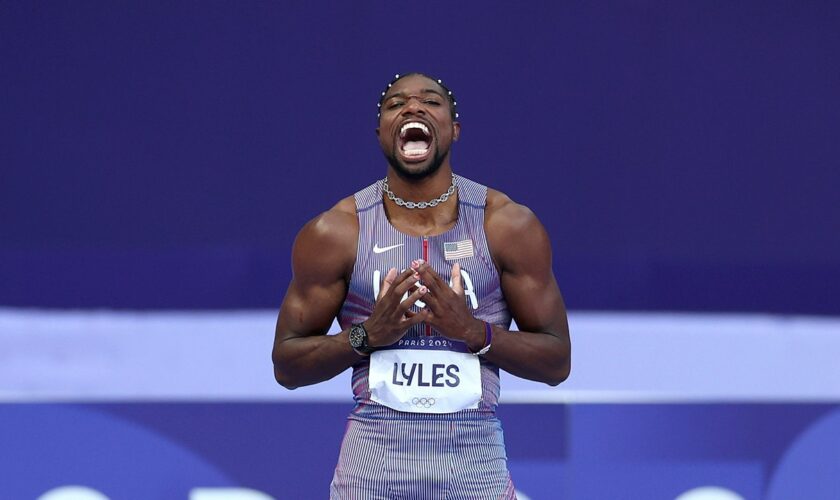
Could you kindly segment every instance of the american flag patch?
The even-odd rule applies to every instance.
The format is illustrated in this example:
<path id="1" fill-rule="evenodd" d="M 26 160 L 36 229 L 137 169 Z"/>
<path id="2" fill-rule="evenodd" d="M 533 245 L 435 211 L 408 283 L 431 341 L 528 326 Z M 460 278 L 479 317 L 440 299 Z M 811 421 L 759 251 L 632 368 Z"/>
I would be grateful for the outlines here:
<path id="1" fill-rule="evenodd" d="M 470 257 L 474 256 L 473 240 L 469 239 L 457 242 L 444 242 L 444 254 L 445 260 L 451 260 Z"/>

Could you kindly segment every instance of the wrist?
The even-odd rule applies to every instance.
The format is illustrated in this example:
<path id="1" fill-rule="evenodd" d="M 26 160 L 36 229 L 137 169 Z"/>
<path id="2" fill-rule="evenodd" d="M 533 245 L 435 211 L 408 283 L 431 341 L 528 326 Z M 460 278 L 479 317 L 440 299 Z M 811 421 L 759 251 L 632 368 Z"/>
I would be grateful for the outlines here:
<path id="1" fill-rule="evenodd" d="M 375 349 L 368 344 L 368 333 L 363 323 L 352 324 L 352 325 L 349 331 L 349 344 L 356 353 L 363 356 L 369 356 Z"/>
<path id="2" fill-rule="evenodd" d="M 489 351 L 492 341 L 492 326 L 487 322 L 478 320 L 477 325 L 478 327 L 475 331 L 473 338 L 475 339 L 473 343 L 468 344 L 468 348 L 471 353 L 477 355 L 482 355 Z"/>
<path id="3" fill-rule="evenodd" d="M 371 333 L 375 331 L 375 326 L 370 326 L 369 321 L 367 320 L 358 324 L 365 330 L 366 334 L 365 341 L 368 348 L 372 350 L 376 350 L 379 346 L 375 346 L 371 345 Z M 374 338 L 377 338 L 377 335 L 373 335 Z"/>

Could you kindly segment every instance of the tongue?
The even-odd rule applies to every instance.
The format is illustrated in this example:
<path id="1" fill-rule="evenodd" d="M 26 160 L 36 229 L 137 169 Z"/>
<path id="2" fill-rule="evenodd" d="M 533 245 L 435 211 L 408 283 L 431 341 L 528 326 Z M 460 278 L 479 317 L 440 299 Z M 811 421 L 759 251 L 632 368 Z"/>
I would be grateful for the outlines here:
<path id="1" fill-rule="evenodd" d="M 403 150 L 407 153 L 413 153 L 415 154 L 425 152 L 428 148 L 428 143 L 424 141 L 408 141 L 403 145 Z"/>

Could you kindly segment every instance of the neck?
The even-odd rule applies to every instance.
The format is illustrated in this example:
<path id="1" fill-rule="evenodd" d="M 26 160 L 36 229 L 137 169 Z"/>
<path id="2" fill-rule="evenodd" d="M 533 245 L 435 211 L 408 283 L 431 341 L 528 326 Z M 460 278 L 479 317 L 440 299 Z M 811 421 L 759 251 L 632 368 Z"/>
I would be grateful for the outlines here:
<path id="1" fill-rule="evenodd" d="M 421 201 L 428 201 L 439 196 L 447 190 L 451 184 L 452 180 L 452 169 L 448 164 L 444 164 L 432 174 L 426 177 L 420 178 L 407 178 L 402 176 L 389 165 L 387 176 L 389 187 L 396 195 L 408 201 L 420 202 Z"/>
<path id="2" fill-rule="evenodd" d="M 384 206 L 386 214 L 393 225 L 403 232 L 417 236 L 429 236 L 443 233 L 454 225 L 458 216 L 458 193 L 456 188 L 455 193 L 446 201 L 435 206 L 422 209 L 409 209 L 398 205 L 393 201 L 384 196 Z M 420 179 L 406 179 L 401 177 L 389 167 L 387 178 L 391 190 L 397 196 L 407 201 L 420 202 L 427 202 L 440 196 L 448 190 L 452 182 L 452 171 L 450 165 L 443 165 L 433 174 L 428 177 Z"/>

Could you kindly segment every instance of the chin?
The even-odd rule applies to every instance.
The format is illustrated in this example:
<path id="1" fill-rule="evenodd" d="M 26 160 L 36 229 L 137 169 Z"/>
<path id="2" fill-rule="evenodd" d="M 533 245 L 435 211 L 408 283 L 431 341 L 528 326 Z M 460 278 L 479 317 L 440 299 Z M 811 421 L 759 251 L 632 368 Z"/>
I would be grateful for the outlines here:
<path id="1" fill-rule="evenodd" d="M 406 179 L 417 180 L 426 178 L 432 175 L 439 170 L 443 162 L 445 155 L 435 155 L 431 158 L 423 162 L 417 163 L 407 163 L 403 161 L 393 153 L 392 155 L 386 155 L 389 164 L 399 176 Z"/>

